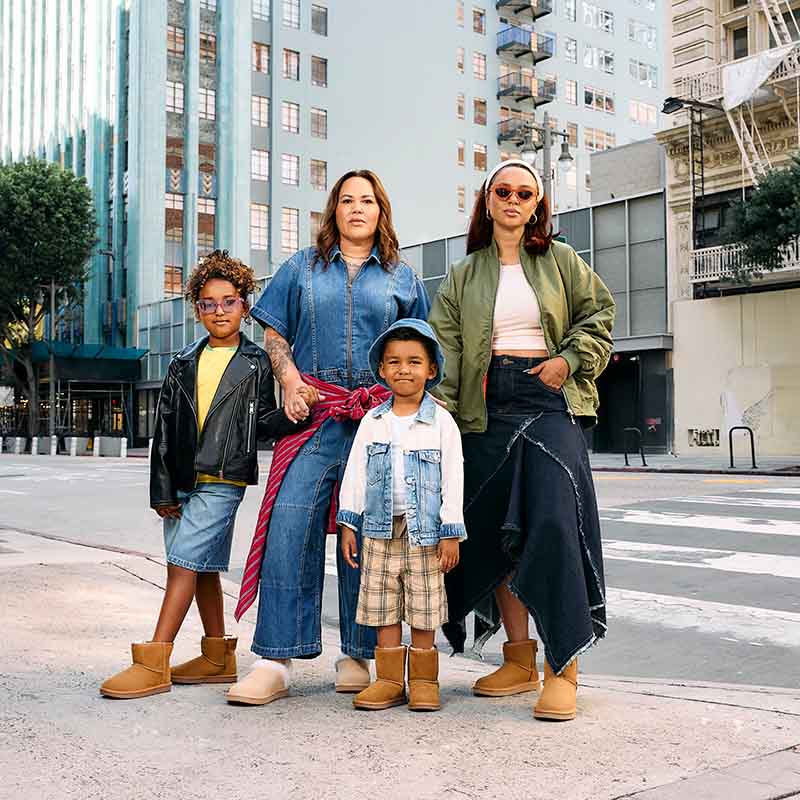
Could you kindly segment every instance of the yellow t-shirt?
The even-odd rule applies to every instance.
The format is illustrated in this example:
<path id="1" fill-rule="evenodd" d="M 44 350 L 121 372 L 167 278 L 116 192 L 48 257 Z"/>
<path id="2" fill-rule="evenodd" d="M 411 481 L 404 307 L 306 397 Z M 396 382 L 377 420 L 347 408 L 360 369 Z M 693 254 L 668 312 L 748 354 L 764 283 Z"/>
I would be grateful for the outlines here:
<path id="1" fill-rule="evenodd" d="M 237 350 L 237 346 L 225 347 L 212 347 L 208 344 L 200 356 L 198 367 L 196 392 L 197 398 L 197 415 L 199 432 L 203 430 L 204 423 L 225 370 Z M 246 482 L 223 479 L 213 475 L 200 473 L 197 478 L 198 482 L 225 483 L 241 486 L 246 486 Z"/>

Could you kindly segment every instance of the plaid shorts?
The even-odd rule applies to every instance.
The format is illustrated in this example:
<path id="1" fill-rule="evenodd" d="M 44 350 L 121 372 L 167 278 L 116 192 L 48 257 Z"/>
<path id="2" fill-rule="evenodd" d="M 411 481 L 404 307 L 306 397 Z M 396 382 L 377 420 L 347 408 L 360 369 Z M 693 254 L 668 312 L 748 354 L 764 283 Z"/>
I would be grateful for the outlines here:
<path id="1" fill-rule="evenodd" d="M 443 573 L 440 568 L 437 556 L 437 546 L 414 546 L 409 543 L 405 516 L 396 516 L 393 521 L 392 539 L 363 538 L 360 592 L 356 615 L 356 623 L 371 627 L 382 627 L 405 621 L 413 628 L 420 630 L 435 630 L 447 621 L 448 615 Z"/>

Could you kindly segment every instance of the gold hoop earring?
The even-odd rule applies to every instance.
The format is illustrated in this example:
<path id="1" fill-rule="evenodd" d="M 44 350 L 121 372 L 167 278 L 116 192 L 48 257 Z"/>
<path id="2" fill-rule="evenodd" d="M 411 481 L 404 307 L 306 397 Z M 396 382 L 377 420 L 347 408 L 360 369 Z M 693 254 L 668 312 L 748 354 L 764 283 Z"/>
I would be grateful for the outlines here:
<path id="1" fill-rule="evenodd" d="M 535 212 L 534 212 L 530 219 L 529 218 L 528 224 L 533 225 L 537 224 L 538 218 Z"/>

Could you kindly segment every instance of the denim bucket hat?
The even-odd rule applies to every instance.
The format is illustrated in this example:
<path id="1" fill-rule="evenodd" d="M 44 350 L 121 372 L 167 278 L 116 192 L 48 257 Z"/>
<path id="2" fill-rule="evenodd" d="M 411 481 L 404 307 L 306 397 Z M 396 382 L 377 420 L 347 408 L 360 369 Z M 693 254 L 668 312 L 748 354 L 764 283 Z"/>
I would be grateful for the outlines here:
<path id="1" fill-rule="evenodd" d="M 379 376 L 379 365 L 383 351 L 385 341 L 391 333 L 400 329 L 412 329 L 433 343 L 436 356 L 437 374 L 426 382 L 425 389 L 429 391 L 440 383 L 444 375 L 445 360 L 442 350 L 430 325 L 425 321 L 414 318 L 407 318 L 395 321 L 382 335 L 377 338 L 370 348 L 368 356 L 370 368 L 377 383 L 389 389 L 385 381 Z"/>

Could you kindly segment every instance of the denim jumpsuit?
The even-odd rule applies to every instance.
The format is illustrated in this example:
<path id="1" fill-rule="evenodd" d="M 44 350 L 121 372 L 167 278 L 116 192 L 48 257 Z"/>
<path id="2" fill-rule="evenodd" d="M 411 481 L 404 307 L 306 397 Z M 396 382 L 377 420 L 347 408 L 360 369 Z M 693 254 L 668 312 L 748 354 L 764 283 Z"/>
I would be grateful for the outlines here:
<path id="1" fill-rule="evenodd" d="M 367 356 L 372 342 L 399 318 L 427 318 L 430 304 L 423 284 L 404 262 L 384 270 L 376 247 L 351 283 L 338 245 L 333 249 L 329 266 L 314 262 L 316 249 L 301 250 L 279 268 L 251 312 L 256 321 L 275 330 L 292 346 L 294 362 L 300 372 L 349 389 L 374 384 Z M 261 574 L 258 614 L 252 651 L 266 658 L 315 657 L 321 653 L 321 608 L 325 561 L 325 533 L 333 487 L 341 481 L 358 423 L 328 419 L 304 446 L 286 472 L 272 513 Z M 345 564 L 337 546 L 337 562 L 341 651 L 355 658 L 373 658 L 376 632 L 354 623 L 361 573 Z"/>

